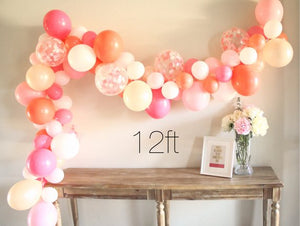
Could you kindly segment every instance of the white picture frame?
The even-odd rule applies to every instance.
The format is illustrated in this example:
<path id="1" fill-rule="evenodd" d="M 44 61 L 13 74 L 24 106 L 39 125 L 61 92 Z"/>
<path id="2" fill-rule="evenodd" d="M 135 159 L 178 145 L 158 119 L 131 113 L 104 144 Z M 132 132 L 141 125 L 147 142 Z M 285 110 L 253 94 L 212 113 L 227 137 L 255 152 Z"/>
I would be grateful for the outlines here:
<path id="1" fill-rule="evenodd" d="M 233 138 L 214 137 L 210 136 L 205 136 L 203 142 L 203 146 L 201 163 L 200 174 L 215 176 L 232 178 L 233 171 L 234 155 L 234 147 L 235 143 Z"/>

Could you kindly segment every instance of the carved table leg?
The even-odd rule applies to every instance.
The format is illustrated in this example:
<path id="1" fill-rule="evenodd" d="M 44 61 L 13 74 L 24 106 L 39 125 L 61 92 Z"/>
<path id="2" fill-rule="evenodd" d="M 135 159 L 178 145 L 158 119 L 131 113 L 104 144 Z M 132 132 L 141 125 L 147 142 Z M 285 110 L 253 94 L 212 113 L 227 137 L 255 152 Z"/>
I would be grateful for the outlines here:
<path id="1" fill-rule="evenodd" d="M 157 220 L 158 226 L 165 226 L 165 218 L 164 203 L 163 201 L 156 201 L 157 205 Z"/>
<path id="2" fill-rule="evenodd" d="M 54 205 L 57 211 L 57 221 L 56 226 L 62 226 L 61 215 L 59 203 L 60 202 L 56 201 L 55 200 Z"/>
<path id="3" fill-rule="evenodd" d="M 72 213 L 73 221 L 74 226 L 79 226 L 78 217 L 78 212 L 77 199 L 75 198 L 70 198 L 71 209 Z"/>
<path id="4" fill-rule="evenodd" d="M 269 199 L 265 198 L 263 200 L 263 226 L 268 226 L 270 221 L 269 220 L 269 209 L 268 200 Z"/>
<path id="5" fill-rule="evenodd" d="M 271 209 L 271 226 L 279 226 L 279 222 L 280 214 L 279 210 L 280 206 L 279 204 L 280 196 L 280 188 L 273 188 L 273 192 Z"/>
<path id="6" fill-rule="evenodd" d="M 165 226 L 169 226 L 170 225 L 169 222 L 170 206 L 170 204 L 169 200 L 165 200 L 164 202 L 165 214 Z"/>

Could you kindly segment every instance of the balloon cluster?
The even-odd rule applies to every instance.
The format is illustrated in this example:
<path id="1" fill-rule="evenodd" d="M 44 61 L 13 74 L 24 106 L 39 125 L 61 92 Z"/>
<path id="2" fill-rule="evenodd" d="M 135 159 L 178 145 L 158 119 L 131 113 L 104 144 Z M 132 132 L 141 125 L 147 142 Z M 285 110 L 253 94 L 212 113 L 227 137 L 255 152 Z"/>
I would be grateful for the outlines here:
<path id="1" fill-rule="evenodd" d="M 119 34 L 111 30 L 105 30 L 97 34 L 82 27 L 72 28 L 71 21 L 67 14 L 59 10 L 49 11 L 44 18 L 43 25 L 46 33 L 40 36 L 35 52 L 31 54 L 30 61 L 32 65 L 26 73 L 26 81 L 18 85 L 15 91 L 15 96 L 18 102 L 26 107 L 26 114 L 28 118 L 39 129 L 34 140 L 34 150 L 28 155 L 23 173 L 25 179 L 15 184 L 8 193 L 8 202 L 11 207 L 18 210 L 31 209 L 28 216 L 28 224 L 32 226 L 42 225 L 46 226 L 55 225 L 57 218 L 57 214 L 52 203 L 57 199 L 57 191 L 53 188 L 44 185 L 48 183 L 58 183 L 63 180 L 64 174 L 60 165 L 61 161 L 73 158 L 79 152 L 79 142 L 76 132 L 70 126 L 72 119 L 71 107 L 73 102 L 70 97 L 64 95 L 62 87 L 68 84 L 71 79 L 79 79 L 90 73 L 94 74 L 96 87 L 104 95 L 122 97 L 126 107 L 133 111 L 146 111 L 149 116 L 156 119 L 164 118 L 170 112 L 172 101 L 181 100 L 186 108 L 193 111 L 199 111 L 207 107 L 211 99 L 228 100 L 233 98 L 237 94 L 248 96 L 252 95 L 257 91 L 259 83 L 259 73 L 263 68 L 265 62 L 274 67 L 282 67 L 286 65 L 292 60 L 293 50 L 287 39 L 287 35 L 282 32 L 281 22 L 283 14 L 283 9 L 279 0 L 260 0 L 256 6 L 255 13 L 259 25 L 253 26 L 247 31 L 235 27 L 224 32 L 221 38 L 221 44 L 223 51 L 220 59 L 209 57 L 203 60 L 192 58 L 185 61 L 178 52 L 170 50 L 164 51 L 156 56 L 153 66 L 147 66 L 136 60 L 131 53 L 123 51 L 123 41 Z"/>

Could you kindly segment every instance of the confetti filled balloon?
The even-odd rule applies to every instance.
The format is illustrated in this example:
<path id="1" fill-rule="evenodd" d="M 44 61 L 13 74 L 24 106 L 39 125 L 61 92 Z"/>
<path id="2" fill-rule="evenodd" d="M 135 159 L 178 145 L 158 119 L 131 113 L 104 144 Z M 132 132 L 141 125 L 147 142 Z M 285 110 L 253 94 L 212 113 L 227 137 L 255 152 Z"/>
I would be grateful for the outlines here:
<path id="1" fill-rule="evenodd" d="M 227 50 L 229 49 L 238 52 L 244 47 L 245 47 L 248 41 L 249 37 L 248 33 L 240 28 L 235 27 L 231 29 L 226 31 L 222 34 L 221 41 L 221 43 L 223 50 Z"/>
<path id="2" fill-rule="evenodd" d="M 126 72 L 124 68 L 119 67 L 112 64 L 105 64 L 107 65 L 100 66 L 96 71 L 95 82 L 96 86 L 101 93 L 108 96 L 114 96 L 120 94 L 125 88 L 128 82 L 128 77 Z"/>
<path id="3" fill-rule="evenodd" d="M 159 72 L 163 74 L 166 80 L 171 80 L 175 79 L 177 71 L 183 71 L 184 60 L 183 59 L 180 54 L 174 51 L 168 50 L 167 51 L 161 52 L 155 59 L 154 66 L 156 71 Z"/>

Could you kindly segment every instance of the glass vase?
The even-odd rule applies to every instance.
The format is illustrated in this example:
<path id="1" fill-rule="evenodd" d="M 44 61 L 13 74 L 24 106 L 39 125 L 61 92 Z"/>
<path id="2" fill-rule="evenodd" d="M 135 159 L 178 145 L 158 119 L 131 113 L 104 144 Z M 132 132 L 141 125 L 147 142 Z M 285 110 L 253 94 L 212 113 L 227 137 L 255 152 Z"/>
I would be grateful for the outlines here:
<path id="1" fill-rule="evenodd" d="M 245 135 L 237 134 L 236 132 L 236 139 L 235 137 L 236 145 L 236 156 L 237 164 L 234 170 L 234 173 L 238 175 L 250 175 L 253 173 L 253 169 L 250 163 L 251 157 L 250 149 L 251 139 L 251 134 Z"/>

